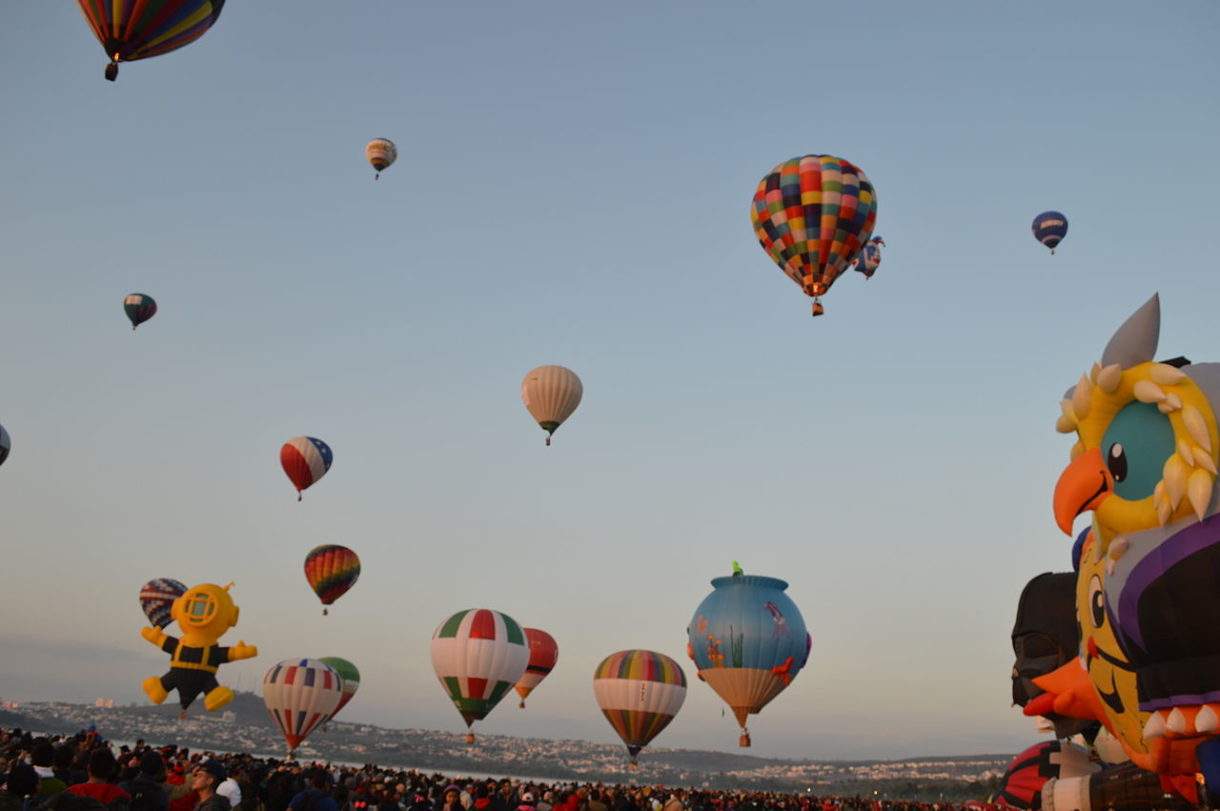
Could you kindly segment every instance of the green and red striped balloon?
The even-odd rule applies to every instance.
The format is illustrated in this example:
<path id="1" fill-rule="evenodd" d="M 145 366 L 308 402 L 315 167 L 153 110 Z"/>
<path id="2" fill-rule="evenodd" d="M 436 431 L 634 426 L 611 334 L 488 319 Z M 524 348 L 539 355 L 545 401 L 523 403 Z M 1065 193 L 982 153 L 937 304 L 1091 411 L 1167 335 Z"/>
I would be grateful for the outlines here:
<path id="1" fill-rule="evenodd" d="M 431 657 L 434 670 L 443 688 L 469 728 L 474 721 L 483 719 L 523 676 L 529 660 L 529 649 L 522 627 L 508 615 L 489 609 L 468 609 L 454 614 L 442 622 L 434 633 L 431 644 Z M 468 734 L 467 741 L 473 743 L 473 734 Z"/>

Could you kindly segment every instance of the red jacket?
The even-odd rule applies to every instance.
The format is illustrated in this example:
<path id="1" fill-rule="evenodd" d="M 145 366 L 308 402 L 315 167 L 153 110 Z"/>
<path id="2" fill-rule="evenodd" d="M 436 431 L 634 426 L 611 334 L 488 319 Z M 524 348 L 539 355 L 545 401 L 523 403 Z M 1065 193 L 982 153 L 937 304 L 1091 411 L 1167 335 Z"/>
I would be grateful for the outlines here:
<path id="1" fill-rule="evenodd" d="M 66 790 L 76 795 L 92 797 L 107 805 L 117 799 L 130 799 L 130 794 L 117 786 L 101 782 L 87 782 L 69 786 Z"/>

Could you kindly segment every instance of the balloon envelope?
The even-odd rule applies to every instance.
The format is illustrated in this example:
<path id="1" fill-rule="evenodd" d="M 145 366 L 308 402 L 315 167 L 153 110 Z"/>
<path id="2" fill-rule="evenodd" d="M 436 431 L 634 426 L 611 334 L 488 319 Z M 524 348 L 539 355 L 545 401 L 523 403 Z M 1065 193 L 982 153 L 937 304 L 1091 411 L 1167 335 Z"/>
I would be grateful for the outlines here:
<path id="1" fill-rule="evenodd" d="M 798 608 L 784 592 L 788 585 L 785 581 L 769 577 L 743 574 L 712 579 L 714 590 L 698 606 L 688 628 L 689 654 L 696 664 L 699 674 L 732 709 L 740 725 L 745 728 L 747 714 L 757 713 L 787 686 L 803 667 L 807 659 L 809 642 L 805 624 Z"/>
<path id="2" fill-rule="evenodd" d="M 468 609 L 454 614 L 440 624 L 433 635 L 430 652 L 434 670 L 443 688 L 469 727 L 474 721 L 484 718 L 523 675 L 529 660 L 529 650 L 522 627 L 509 616 L 490 609 Z"/>
<path id="3" fill-rule="evenodd" d="M 315 547 L 306 556 L 304 566 L 305 575 L 311 587 L 317 595 L 323 605 L 329 605 L 345 593 L 356 583 L 361 571 L 360 559 L 353 550 L 341 545 L 328 544 Z"/>
<path id="4" fill-rule="evenodd" d="M 301 436 L 290 440 L 282 446 L 280 454 L 281 465 L 285 473 L 297 489 L 299 501 L 301 492 L 308 488 L 328 472 L 333 462 L 333 453 L 326 443 L 313 437 Z"/>
<path id="5" fill-rule="evenodd" d="M 751 209 L 751 220 L 760 244 L 776 264 L 811 297 L 823 296 L 852 261 L 870 237 L 876 220 L 877 204 L 873 186 L 862 170 L 848 161 L 830 155 L 807 155 L 780 163 L 759 182 Z"/>
<path id="6" fill-rule="evenodd" d="M 563 366 L 545 365 L 536 368 L 527 373 L 522 383 L 522 399 L 529 412 L 543 429 L 548 432 L 547 444 L 550 444 L 550 436 L 573 412 L 580 403 L 583 395 L 583 386 L 579 376 Z"/>
<path id="7" fill-rule="evenodd" d="M 226 0 L 78 0 L 78 5 L 112 64 L 107 68 L 106 77 L 112 80 L 117 76 L 117 62 L 132 61 L 164 54 L 189 44 L 202 36 L 218 20 Z"/>
<path id="8" fill-rule="evenodd" d="M 1031 226 L 1034 237 L 1041 243 L 1052 250 L 1057 246 L 1066 235 L 1068 228 L 1067 218 L 1061 213 L 1056 211 L 1046 211 L 1036 216 Z"/>
<path id="9" fill-rule="evenodd" d="M 529 659 L 525 673 L 517 683 L 515 689 L 522 699 L 520 706 L 525 707 L 524 700 L 532 691 L 551 671 L 557 662 L 558 654 L 557 643 L 551 635 L 538 629 L 523 628 L 529 648 Z"/>
<path id="10" fill-rule="evenodd" d="M 7 458 L 11 450 L 11 438 L 7 431 L 0 425 L 0 463 L 2 465 Z"/>
<path id="11" fill-rule="evenodd" d="M 1001 779 L 992 801 L 1000 806 L 1022 809 L 1041 808 L 1040 793 L 1045 783 L 1052 778 L 1066 778 L 1083 776 L 1098 770 L 1100 766 L 1090 762 L 1088 751 L 1080 746 L 1051 739 L 1029 747 L 1016 756 Z"/>
<path id="12" fill-rule="evenodd" d="M 280 662 L 267 671 L 263 681 L 263 697 L 267 711 L 283 735 L 291 751 L 295 751 L 312 730 L 326 721 L 336 712 L 343 695 L 342 679 L 334 669 L 319 660 L 311 659 L 291 659 Z"/>
<path id="13" fill-rule="evenodd" d="M 686 691 L 686 678 L 679 664 L 668 656 L 654 651 L 634 649 L 616 652 L 602 660 L 595 670 L 593 685 L 596 700 L 603 713 L 625 744 L 634 763 L 639 751 L 658 735 L 672 720 L 684 702 Z"/>
<path id="14" fill-rule="evenodd" d="M 370 141 L 366 146 L 365 150 L 366 158 L 376 171 L 377 176 L 396 161 L 397 153 L 395 144 L 388 139 L 377 138 Z"/>
<path id="15" fill-rule="evenodd" d="M 172 622 L 171 611 L 173 602 L 188 590 L 185 584 L 170 578 L 158 578 L 149 581 L 140 589 L 139 598 L 141 607 L 151 624 L 159 628 L 164 628 Z"/>
<path id="16" fill-rule="evenodd" d="M 356 666 L 348 660 L 338 657 L 322 657 L 319 661 L 328 665 L 338 673 L 342 680 L 342 697 L 331 718 L 338 714 L 351 700 L 358 690 L 360 682 L 360 673 Z"/>
<path id="17" fill-rule="evenodd" d="M 132 325 L 133 330 L 141 324 L 153 317 L 157 311 L 157 305 L 150 295 L 139 293 L 133 293 L 126 296 L 124 300 L 124 310 Z"/>

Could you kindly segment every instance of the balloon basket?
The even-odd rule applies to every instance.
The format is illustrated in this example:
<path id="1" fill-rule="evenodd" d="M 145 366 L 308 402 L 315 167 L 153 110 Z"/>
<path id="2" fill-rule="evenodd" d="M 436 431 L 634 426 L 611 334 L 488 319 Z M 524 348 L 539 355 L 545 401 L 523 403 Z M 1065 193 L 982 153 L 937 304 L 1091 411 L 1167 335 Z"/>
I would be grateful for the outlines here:
<path id="1" fill-rule="evenodd" d="M 749 734 L 747 731 L 743 731 L 739 738 L 739 747 L 751 747 L 751 739 Z"/>
<path id="2" fill-rule="evenodd" d="M 117 79 L 118 72 L 119 68 L 117 63 L 113 62 L 106 66 L 105 71 L 105 79 L 112 82 Z"/>
<path id="3" fill-rule="evenodd" d="M 812 317 L 820 316 L 824 314 L 825 310 L 824 306 L 820 302 L 815 300 L 812 306 Z"/>
<path id="4" fill-rule="evenodd" d="M 519 704 L 519 708 L 524 709 L 526 705 L 524 699 L 522 699 Z"/>
<path id="5" fill-rule="evenodd" d="M 633 760 L 628 764 L 628 771 L 635 772 L 639 770 L 639 763 Z"/>
<path id="6" fill-rule="evenodd" d="M 465 744 L 473 744 L 475 741 L 475 736 L 473 732 L 468 732 L 465 737 Z"/>
<path id="7" fill-rule="evenodd" d="M 328 609 L 326 608 L 324 608 L 322 614 L 324 616 L 328 616 Z"/>

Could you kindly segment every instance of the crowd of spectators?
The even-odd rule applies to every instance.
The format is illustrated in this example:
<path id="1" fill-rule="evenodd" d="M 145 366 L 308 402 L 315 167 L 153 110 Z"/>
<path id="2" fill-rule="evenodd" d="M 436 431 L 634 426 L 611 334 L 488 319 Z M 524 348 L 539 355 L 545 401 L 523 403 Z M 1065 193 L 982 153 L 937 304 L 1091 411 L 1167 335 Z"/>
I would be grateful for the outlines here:
<path id="1" fill-rule="evenodd" d="M 949 803 L 938 804 L 762 791 L 717 791 L 688 788 L 597 783 L 543 782 L 505 778 L 463 778 L 367 765 L 360 767 L 199 751 L 173 745 L 154 747 L 140 740 L 133 746 L 115 746 L 90 729 L 71 736 L 38 737 L 18 729 L 0 729 L 0 767 L 4 788 L 0 793 L 0 811 L 289 811 L 624 811 L 961 811 L 961 806 Z"/>

